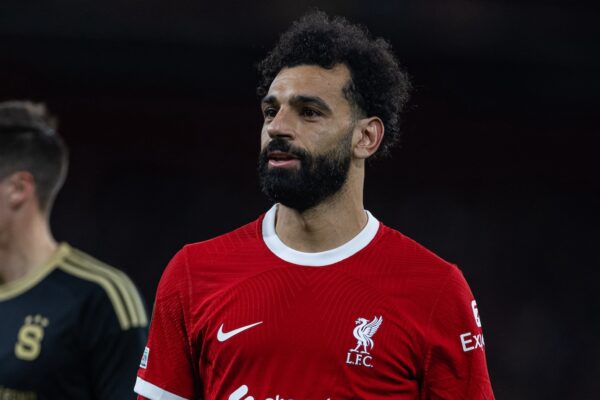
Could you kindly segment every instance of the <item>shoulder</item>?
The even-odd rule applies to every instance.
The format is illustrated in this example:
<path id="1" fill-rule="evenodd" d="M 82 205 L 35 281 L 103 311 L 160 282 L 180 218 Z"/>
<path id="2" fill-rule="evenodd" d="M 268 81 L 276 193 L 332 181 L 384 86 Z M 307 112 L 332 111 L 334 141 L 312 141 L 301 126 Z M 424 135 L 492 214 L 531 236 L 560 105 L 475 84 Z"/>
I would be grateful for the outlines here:
<path id="1" fill-rule="evenodd" d="M 230 232 L 220 235 L 208 240 L 189 244 L 184 247 L 184 251 L 188 257 L 193 257 L 199 255 L 217 255 L 225 253 L 230 254 L 239 251 L 243 251 L 249 248 L 257 245 L 260 241 L 260 224 L 262 217 L 257 220 L 246 224 Z"/>
<path id="2" fill-rule="evenodd" d="M 240 227 L 230 232 L 218 236 L 211 239 L 186 245 L 174 256 L 165 272 L 171 274 L 178 275 L 183 273 L 190 268 L 195 269 L 198 267 L 217 266 L 224 264 L 231 264 L 238 260 L 242 260 L 255 255 L 262 250 L 264 250 L 264 244 L 261 237 L 260 226 L 261 217 L 257 220 Z"/>
<path id="3" fill-rule="evenodd" d="M 262 217 L 230 232 L 205 241 L 187 244 L 176 253 L 163 272 L 157 291 L 157 298 L 166 299 L 174 297 L 187 297 L 189 293 L 193 292 L 197 293 L 221 286 L 229 279 L 236 279 L 240 274 L 253 273 L 254 269 L 248 266 L 255 265 L 248 260 L 264 260 L 266 249 L 260 233 L 260 225 Z"/>
<path id="4" fill-rule="evenodd" d="M 459 272 L 456 265 L 444 259 L 432 251 L 416 241 L 396 230 L 382 224 L 382 231 L 379 243 L 385 249 L 384 254 L 405 264 L 412 265 L 420 269 L 424 272 L 429 271 L 437 274 L 445 272 L 449 274 Z"/>
<path id="5" fill-rule="evenodd" d="M 444 259 L 429 249 L 398 231 L 382 225 L 380 235 L 371 253 L 376 255 L 379 267 L 387 274 L 394 278 L 385 283 L 395 289 L 394 283 L 402 282 L 404 289 L 414 298 L 418 298 L 422 305 L 432 305 L 441 293 L 450 290 L 455 290 L 457 286 L 467 287 L 464 277 L 458 266 Z M 409 281 L 411 285 L 404 285 Z"/>
<path id="6" fill-rule="evenodd" d="M 148 326 L 147 316 L 139 293 L 132 281 L 125 273 L 85 253 L 66 244 L 62 244 L 66 249 L 65 254 L 58 264 L 58 269 L 63 272 L 71 278 L 71 286 L 76 286 L 77 291 L 85 291 L 88 298 L 97 307 L 103 307 L 116 315 L 121 329 L 126 330 L 131 328 Z"/>
<path id="7" fill-rule="evenodd" d="M 387 259 L 384 263 L 388 266 L 388 271 L 394 271 L 388 275 L 400 278 L 396 280 L 390 279 L 390 286 L 395 281 L 403 282 L 403 293 L 416 302 L 412 310 L 429 319 L 435 309 L 437 313 L 454 315 L 457 308 L 468 310 L 473 300 L 473 296 L 462 272 L 457 265 L 447 261 L 416 241 L 391 228 L 383 226 L 378 253 L 378 257 L 383 257 Z"/>

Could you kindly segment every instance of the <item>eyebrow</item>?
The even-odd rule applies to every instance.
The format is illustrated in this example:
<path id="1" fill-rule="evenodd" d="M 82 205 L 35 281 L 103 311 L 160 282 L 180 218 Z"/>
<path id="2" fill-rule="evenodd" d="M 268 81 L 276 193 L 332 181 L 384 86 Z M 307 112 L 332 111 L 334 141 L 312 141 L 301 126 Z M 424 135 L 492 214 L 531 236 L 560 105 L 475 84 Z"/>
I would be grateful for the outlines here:
<path id="1" fill-rule="evenodd" d="M 290 104 L 295 105 L 293 106 L 304 104 L 313 104 L 322 109 L 324 112 L 331 113 L 331 109 L 323 99 L 317 96 L 301 95 L 294 95 L 290 97 Z M 261 103 L 264 104 L 276 105 L 280 103 L 277 98 L 273 95 L 268 95 L 262 99 Z"/>
<path id="2" fill-rule="evenodd" d="M 276 97 L 272 95 L 267 95 L 269 96 L 265 96 L 261 101 L 261 104 L 269 104 L 271 105 L 278 104 L 278 101 Z"/>

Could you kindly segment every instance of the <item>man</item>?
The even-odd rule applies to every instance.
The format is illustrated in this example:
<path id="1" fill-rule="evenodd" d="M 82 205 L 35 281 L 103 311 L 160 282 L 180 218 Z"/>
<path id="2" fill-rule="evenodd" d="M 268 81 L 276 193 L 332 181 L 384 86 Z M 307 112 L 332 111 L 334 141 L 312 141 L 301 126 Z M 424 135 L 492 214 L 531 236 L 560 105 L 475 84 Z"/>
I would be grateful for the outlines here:
<path id="1" fill-rule="evenodd" d="M 125 274 L 100 262 L 65 243 L 56 244 L 49 227 L 49 217 L 55 197 L 65 179 L 67 168 L 67 150 L 43 105 L 15 101 L 0 103 L 0 313 L 1 317 L 0 340 L 0 399 L 43 400 L 127 399 L 132 397 L 132 382 L 146 338 L 147 317 L 138 292 Z"/>
<path id="2" fill-rule="evenodd" d="M 319 399 L 493 399 L 484 353 L 484 341 L 475 301 L 460 271 L 402 234 L 382 224 L 363 208 L 364 162 L 378 152 L 386 153 L 399 136 L 398 116 L 407 99 L 409 84 L 384 40 L 372 40 L 365 31 L 340 18 L 332 19 L 319 12 L 308 15 L 293 25 L 259 67 L 264 77 L 259 87 L 264 118 L 258 167 L 263 192 L 277 204 L 255 222 L 209 241 L 185 246 L 167 267 L 158 288 L 148 344 L 144 352 L 135 389 L 141 398 L 173 400 L 188 399 Z"/>

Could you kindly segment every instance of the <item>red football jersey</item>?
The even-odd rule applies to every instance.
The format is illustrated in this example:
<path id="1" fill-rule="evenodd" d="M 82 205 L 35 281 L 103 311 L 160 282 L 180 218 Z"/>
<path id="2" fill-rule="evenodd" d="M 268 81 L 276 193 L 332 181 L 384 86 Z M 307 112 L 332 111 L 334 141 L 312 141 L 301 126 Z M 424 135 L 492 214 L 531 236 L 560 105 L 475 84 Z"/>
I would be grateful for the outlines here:
<path id="1" fill-rule="evenodd" d="M 148 342 L 138 374 L 135 391 L 144 398 L 155 400 L 206 399 L 250 400 L 429 399 L 494 399 L 486 365 L 481 324 L 476 304 L 466 282 L 459 270 L 400 233 L 381 224 L 370 214 L 365 228 L 353 239 L 340 247 L 320 253 L 304 253 L 289 248 L 277 237 L 274 227 L 276 210 L 275 206 L 256 221 L 215 239 L 186 246 L 170 262 L 159 284 Z"/>

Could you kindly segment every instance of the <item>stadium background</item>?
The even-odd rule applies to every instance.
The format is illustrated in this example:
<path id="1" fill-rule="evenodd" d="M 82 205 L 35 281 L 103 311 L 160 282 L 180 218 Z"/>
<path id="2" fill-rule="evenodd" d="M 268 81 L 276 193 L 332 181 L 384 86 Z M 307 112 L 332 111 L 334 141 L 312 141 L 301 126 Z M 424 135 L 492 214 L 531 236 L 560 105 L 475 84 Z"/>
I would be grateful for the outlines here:
<path id="1" fill-rule="evenodd" d="M 368 26 L 375 35 L 389 39 L 417 87 L 405 118 L 403 143 L 390 159 L 374 162 L 368 169 L 365 204 L 378 218 L 461 266 L 476 295 L 484 324 L 490 372 L 498 399 L 593 399 L 600 392 L 598 270 L 600 264 L 594 247 L 598 242 L 597 150 L 592 144 L 597 130 L 600 57 L 597 46 L 600 31 L 593 3 L 532 0 L 329 1 L 310 4 Z M 257 76 L 253 67 L 290 23 L 307 10 L 309 4 L 287 1 L 274 2 L 124 1 L 11 1 L 0 2 L 0 100 L 15 98 L 45 101 L 61 121 L 60 129 L 72 151 L 69 179 L 57 202 L 52 220 L 55 235 L 130 273 L 150 304 L 160 275 L 170 257 L 185 243 L 207 239 L 252 220 L 269 206 L 258 190 L 255 168 L 261 119 L 255 89 Z"/>

